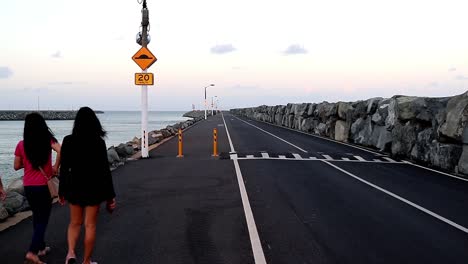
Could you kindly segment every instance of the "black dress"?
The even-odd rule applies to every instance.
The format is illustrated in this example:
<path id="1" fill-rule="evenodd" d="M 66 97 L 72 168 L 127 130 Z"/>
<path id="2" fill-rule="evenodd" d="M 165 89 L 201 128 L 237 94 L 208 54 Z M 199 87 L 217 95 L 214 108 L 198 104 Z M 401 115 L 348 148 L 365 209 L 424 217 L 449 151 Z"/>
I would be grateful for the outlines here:
<path id="1" fill-rule="evenodd" d="M 61 150 L 61 159 L 60 178 L 59 193 L 60 197 L 64 197 L 71 204 L 83 206 L 90 206 L 97 205 L 103 202 L 114 198 L 115 194 L 110 170 L 107 157 L 107 151 L 105 143 L 103 139 L 99 138 L 85 141 L 69 135 L 64 138 Z"/>

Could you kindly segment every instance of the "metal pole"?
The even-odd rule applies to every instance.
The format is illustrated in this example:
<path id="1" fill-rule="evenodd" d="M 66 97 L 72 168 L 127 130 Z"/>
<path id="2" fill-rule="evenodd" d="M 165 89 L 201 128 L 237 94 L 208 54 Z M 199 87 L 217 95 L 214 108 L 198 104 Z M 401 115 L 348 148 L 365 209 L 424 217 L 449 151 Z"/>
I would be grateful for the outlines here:
<path id="1" fill-rule="evenodd" d="M 204 99 L 205 109 L 205 121 L 207 118 L 207 92 L 206 91 L 207 87 L 203 88 L 205 89 L 205 99 L 204 97 L 205 101 Z"/>
<path id="2" fill-rule="evenodd" d="M 148 143 L 148 128 L 147 130 L 148 122 L 148 93 L 147 86 L 143 84 L 141 98 L 142 102 L 142 131 L 141 133 L 142 137 L 141 144 L 141 148 L 142 158 L 149 158 Z M 149 13 L 147 7 L 146 0 L 143 1 L 142 16 L 142 20 L 141 24 L 142 26 L 142 46 L 147 48 L 147 33 L 149 22 Z M 143 73 L 147 73 L 147 70 L 144 70 Z"/>

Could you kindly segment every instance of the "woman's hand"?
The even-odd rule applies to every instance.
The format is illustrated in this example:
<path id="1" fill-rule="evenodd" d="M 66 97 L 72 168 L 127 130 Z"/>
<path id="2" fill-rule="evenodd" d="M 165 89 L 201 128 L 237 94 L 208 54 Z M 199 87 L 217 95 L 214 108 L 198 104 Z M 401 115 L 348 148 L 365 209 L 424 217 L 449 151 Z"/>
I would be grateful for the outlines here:
<path id="1" fill-rule="evenodd" d="M 107 211 L 110 213 L 112 213 L 116 207 L 116 201 L 114 197 L 113 199 L 107 200 L 106 207 Z"/>

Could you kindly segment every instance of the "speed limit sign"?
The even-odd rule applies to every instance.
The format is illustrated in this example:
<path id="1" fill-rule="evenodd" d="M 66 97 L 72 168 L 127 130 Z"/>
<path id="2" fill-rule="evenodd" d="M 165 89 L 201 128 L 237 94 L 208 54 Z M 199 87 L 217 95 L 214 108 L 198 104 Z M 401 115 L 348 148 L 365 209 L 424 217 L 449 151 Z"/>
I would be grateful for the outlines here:
<path id="1" fill-rule="evenodd" d="M 135 85 L 154 85 L 154 77 L 153 73 L 135 73 Z"/>

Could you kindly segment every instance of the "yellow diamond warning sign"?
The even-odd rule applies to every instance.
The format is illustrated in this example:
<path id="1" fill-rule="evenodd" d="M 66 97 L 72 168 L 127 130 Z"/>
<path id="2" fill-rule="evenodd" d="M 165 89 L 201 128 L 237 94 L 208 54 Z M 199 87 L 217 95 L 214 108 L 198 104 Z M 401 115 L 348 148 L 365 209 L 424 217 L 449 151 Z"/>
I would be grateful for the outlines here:
<path id="1" fill-rule="evenodd" d="M 153 63 L 157 61 L 157 59 L 146 47 L 142 47 L 132 58 L 141 69 L 144 70 L 148 69 Z"/>

